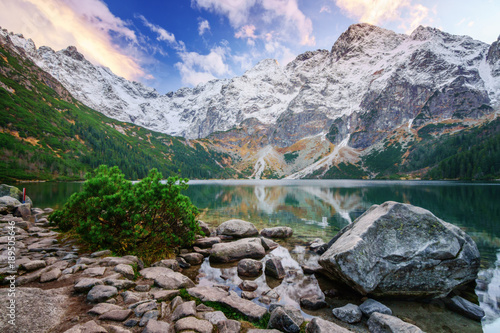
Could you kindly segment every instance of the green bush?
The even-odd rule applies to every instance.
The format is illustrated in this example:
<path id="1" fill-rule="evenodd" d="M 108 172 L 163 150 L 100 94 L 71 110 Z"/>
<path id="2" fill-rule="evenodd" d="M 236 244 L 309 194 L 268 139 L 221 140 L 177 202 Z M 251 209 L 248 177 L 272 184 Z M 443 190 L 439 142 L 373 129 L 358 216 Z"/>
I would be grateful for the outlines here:
<path id="1" fill-rule="evenodd" d="M 180 193 L 188 187 L 187 180 L 176 177 L 169 177 L 165 184 L 161 183 L 162 175 L 155 169 L 150 170 L 148 176 L 135 184 L 127 180 L 118 167 L 109 167 L 103 165 L 86 175 L 86 181 L 81 192 L 73 194 L 63 208 L 52 213 L 49 219 L 65 231 L 75 230 L 91 249 L 109 249 L 118 255 L 135 254 L 141 257 L 146 262 L 162 259 L 172 253 L 175 248 L 191 245 L 195 239 L 195 234 L 201 232 L 195 218 L 199 212 L 187 196 Z"/>

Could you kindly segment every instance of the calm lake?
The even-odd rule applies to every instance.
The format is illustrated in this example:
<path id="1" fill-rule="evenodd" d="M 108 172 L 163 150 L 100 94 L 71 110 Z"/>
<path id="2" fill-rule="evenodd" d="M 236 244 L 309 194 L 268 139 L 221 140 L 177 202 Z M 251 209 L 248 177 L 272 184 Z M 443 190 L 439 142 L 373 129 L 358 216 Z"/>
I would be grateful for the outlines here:
<path id="1" fill-rule="evenodd" d="M 481 325 L 484 332 L 500 332 L 500 183 L 469 183 L 432 181 L 368 181 L 346 180 L 229 180 L 225 181 L 189 181 L 190 187 L 186 193 L 200 210 L 200 219 L 212 225 L 217 225 L 229 219 L 238 218 L 253 222 L 259 230 L 266 226 L 288 225 L 293 228 L 296 243 L 305 242 L 318 238 L 328 241 L 342 228 L 353 221 L 373 204 L 380 204 L 388 200 L 408 203 L 428 209 L 438 217 L 462 228 L 475 240 L 481 253 L 482 261 L 476 290 L 481 306 L 487 313 Z M 60 208 L 71 194 L 81 189 L 82 183 L 28 183 L 16 185 L 27 189 L 27 193 L 37 207 Z"/>

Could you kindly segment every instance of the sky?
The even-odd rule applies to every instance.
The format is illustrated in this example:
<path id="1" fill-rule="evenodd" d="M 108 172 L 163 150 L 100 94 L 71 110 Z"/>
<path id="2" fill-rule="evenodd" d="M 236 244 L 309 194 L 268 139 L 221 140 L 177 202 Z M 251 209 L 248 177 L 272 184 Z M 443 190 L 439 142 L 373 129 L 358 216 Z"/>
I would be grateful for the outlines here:
<path id="1" fill-rule="evenodd" d="M 409 34 L 420 25 L 435 27 L 449 33 L 470 36 L 491 45 L 500 35 L 500 0 L 260 0 L 0 0 L 0 26 L 14 33 L 21 33 L 27 38 L 32 38 L 37 47 L 48 46 L 57 51 L 73 44 L 91 63 L 108 67 L 116 74 L 131 80 L 141 82 L 164 93 L 184 87 L 193 87 L 213 79 L 228 78 L 240 75 L 265 58 L 275 58 L 283 66 L 305 51 L 320 49 L 330 50 L 337 39 L 351 24 L 363 22 L 372 24 L 401 33 Z"/>

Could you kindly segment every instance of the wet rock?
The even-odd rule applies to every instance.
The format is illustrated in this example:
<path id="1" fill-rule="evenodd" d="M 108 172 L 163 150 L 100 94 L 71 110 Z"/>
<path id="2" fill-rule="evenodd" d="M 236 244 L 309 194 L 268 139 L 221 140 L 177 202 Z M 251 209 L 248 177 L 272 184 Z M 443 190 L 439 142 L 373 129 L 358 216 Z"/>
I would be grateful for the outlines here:
<path id="1" fill-rule="evenodd" d="M 174 321 L 176 321 L 182 318 L 190 316 L 195 316 L 196 314 L 196 305 L 195 301 L 188 301 L 190 302 L 185 302 L 176 307 L 174 311 L 173 310 L 172 319 Z"/>
<path id="2" fill-rule="evenodd" d="M 459 228 L 441 220 L 425 209 L 407 204 L 387 202 L 381 205 L 374 205 L 354 222 L 346 227 L 330 242 L 331 246 L 320 258 L 319 263 L 333 275 L 339 277 L 356 290 L 364 295 L 394 296 L 410 298 L 428 298 L 443 297 L 456 287 L 474 280 L 478 273 L 480 257 L 477 247 L 473 240 Z"/>
<path id="3" fill-rule="evenodd" d="M 263 266 L 262 262 L 252 259 L 242 259 L 242 260 L 238 262 L 237 269 L 238 275 L 240 276 L 253 277 L 257 277 L 261 275 L 262 273 Z"/>
<path id="4" fill-rule="evenodd" d="M 110 298 L 115 296 L 118 294 L 118 290 L 114 287 L 113 286 L 95 285 L 89 292 L 87 295 L 87 300 L 92 303 L 98 303 L 103 302 Z"/>
<path id="5" fill-rule="evenodd" d="M 239 287 L 241 290 L 246 291 L 250 291 L 250 292 L 254 291 L 258 288 L 258 284 L 256 282 L 245 280 L 244 280 L 240 283 Z"/>
<path id="6" fill-rule="evenodd" d="M 104 313 L 116 310 L 122 310 L 122 307 L 113 304 L 103 303 L 99 303 L 86 313 L 88 313 L 94 315 L 99 315 L 97 316 L 104 314 Z"/>
<path id="7" fill-rule="evenodd" d="M 368 317 L 370 317 L 374 312 L 378 312 L 383 314 L 392 315 L 392 310 L 383 304 L 375 300 L 371 299 L 368 299 L 362 303 L 359 307 L 362 313 Z"/>
<path id="8" fill-rule="evenodd" d="M 169 323 L 152 319 L 148 321 L 148 322 L 142 333 L 160 333 L 171 332 L 170 327 L 171 326 Z"/>
<path id="9" fill-rule="evenodd" d="M 306 329 L 306 333 L 349 333 L 350 331 L 332 322 L 318 318 L 314 318 L 307 324 Z"/>
<path id="10" fill-rule="evenodd" d="M 144 278 L 148 279 L 152 279 L 156 282 L 154 283 L 161 288 L 168 289 L 177 289 L 194 287 L 195 286 L 194 282 L 187 277 L 183 275 L 168 268 L 162 267 L 151 267 L 143 269 L 139 272 Z"/>
<path id="11" fill-rule="evenodd" d="M 218 237 L 206 237 L 204 238 L 200 238 L 195 241 L 194 245 L 198 246 L 201 248 L 211 248 L 213 245 L 221 242 L 221 239 Z"/>
<path id="12" fill-rule="evenodd" d="M 213 311 L 215 312 L 210 312 L 204 313 L 203 317 L 204 319 L 209 321 L 211 324 L 216 325 L 221 321 L 225 321 L 228 319 L 222 311 Z"/>
<path id="13" fill-rule="evenodd" d="M 477 321 L 481 321 L 485 314 L 484 310 L 479 306 L 459 296 L 454 296 L 451 298 L 446 298 L 445 301 L 446 306 L 453 311 L 472 319 Z"/>
<path id="14" fill-rule="evenodd" d="M 304 319 L 299 309 L 289 306 L 281 306 L 283 307 L 278 307 L 273 310 L 268 324 L 268 328 L 272 328 L 277 329 L 284 332 L 295 333 L 300 332 L 300 327 L 304 321 Z"/>
<path id="15" fill-rule="evenodd" d="M 274 227 L 272 228 L 267 228 L 263 229 L 260 233 L 261 236 L 269 238 L 287 238 L 292 236 L 293 232 L 292 228 L 288 227 Z"/>
<path id="16" fill-rule="evenodd" d="M 333 315 L 337 318 L 344 322 L 352 324 L 360 322 L 362 318 L 362 313 L 358 306 L 350 303 L 342 307 L 334 308 L 332 311 Z"/>
<path id="17" fill-rule="evenodd" d="M 258 259 L 262 259 L 265 255 L 265 250 L 259 238 L 245 238 L 233 242 L 227 243 L 223 243 L 215 244 L 212 248 L 212 252 L 210 256 L 210 261 L 224 263 L 237 261 L 245 258 Z"/>
<path id="18" fill-rule="evenodd" d="M 180 331 L 190 330 L 201 333 L 212 333 L 213 327 L 213 326 L 209 321 L 203 320 L 198 319 L 194 317 L 187 317 L 179 320 L 175 323 L 175 328 L 176 332 L 182 332 Z"/>
<path id="19" fill-rule="evenodd" d="M 241 328 L 241 324 L 239 321 L 233 320 L 225 320 L 223 321 L 219 321 L 217 324 L 217 328 L 219 333 L 229 333 L 240 332 Z"/>
<path id="20" fill-rule="evenodd" d="M 327 307 L 327 304 L 322 297 L 315 295 L 313 296 L 309 296 L 303 297 L 300 299 L 300 303 L 301 307 L 310 310 L 317 310 L 322 308 Z"/>
<path id="21" fill-rule="evenodd" d="M 42 268 L 46 267 L 46 262 L 43 260 L 32 260 L 21 265 L 21 268 L 26 270 L 27 271 L 33 271 Z"/>
<path id="22" fill-rule="evenodd" d="M 281 263 L 280 259 L 276 258 L 271 258 L 266 261 L 265 268 L 265 274 L 269 276 L 280 280 L 284 278 L 286 275 L 286 273 Z"/>
<path id="23" fill-rule="evenodd" d="M 75 291 L 79 292 L 83 292 L 88 291 L 97 285 L 102 285 L 104 284 L 102 280 L 93 278 L 83 278 L 76 283 L 74 287 Z"/>
<path id="24" fill-rule="evenodd" d="M 191 265 L 200 265 L 203 261 L 204 257 L 202 254 L 193 252 L 195 253 L 190 253 L 178 255 Z"/>
<path id="25" fill-rule="evenodd" d="M 132 314 L 132 310 L 128 309 L 124 309 L 126 310 L 114 310 L 104 313 L 103 315 L 99 316 L 99 320 L 108 320 L 122 322 L 124 321 Z"/>
<path id="26" fill-rule="evenodd" d="M 216 230 L 217 235 L 222 235 L 236 237 L 240 238 L 257 236 L 259 233 L 255 226 L 249 222 L 237 219 L 232 219 L 234 220 L 229 220 L 221 224 Z"/>
<path id="27" fill-rule="evenodd" d="M 414 333 L 422 333 L 422 330 L 416 326 L 405 322 L 398 318 L 390 315 L 374 312 L 370 317 L 367 322 L 370 332 L 377 333 L 397 333 L 401 332 Z"/>
<path id="28" fill-rule="evenodd" d="M 173 259 L 165 259 L 163 260 L 162 260 L 153 264 L 152 267 L 163 267 L 168 268 L 176 272 L 180 272 L 181 269 L 177 260 Z"/>
<path id="29" fill-rule="evenodd" d="M 272 250 L 278 247 L 279 245 L 279 244 L 270 239 L 263 237 L 261 237 L 261 241 L 263 246 L 266 251 Z"/>
<path id="30" fill-rule="evenodd" d="M 134 279 L 135 275 L 132 266 L 123 264 L 119 264 L 114 267 L 114 271 L 121 274 L 126 278 L 132 280 Z"/>

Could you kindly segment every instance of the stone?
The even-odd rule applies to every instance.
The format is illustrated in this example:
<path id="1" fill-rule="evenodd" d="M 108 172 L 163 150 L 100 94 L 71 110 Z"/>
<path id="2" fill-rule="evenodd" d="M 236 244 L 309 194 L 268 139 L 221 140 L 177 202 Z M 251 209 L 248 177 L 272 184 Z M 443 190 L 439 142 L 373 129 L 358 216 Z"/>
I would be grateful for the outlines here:
<path id="1" fill-rule="evenodd" d="M 180 305 L 184 302 L 182 298 L 179 296 L 177 296 L 171 301 L 170 306 L 171 310 L 173 311 Z"/>
<path id="2" fill-rule="evenodd" d="M 375 300 L 371 299 L 368 299 L 362 303 L 359 307 L 362 313 L 368 317 L 370 317 L 374 312 L 378 312 L 383 314 L 392 315 L 392 310 L 383 304 Z"/>
<path id="3" fill-rule="evenodd" d="M 225 222 L 218 226 L 216 230 L 217 235 L 222 235 L 235 237 L 240 238 L 257 236 L 259 234 L 257 229 L 252 223 L 245 221 L 237 219 L 233 219 Z"/>
<path id="4" fill-rule="evenodd" d="M 97 262 L 97 259 L 93 259 L 84 257 L 79 257 L 79 258 L 76 262 L 77 265 L 89 265 L 93 264 Z"/>
<path id="5" fill-rule="evenodd" d="M 87 296 L 87 300 L 92 303 L 98 303 L 103 302 L 107 300 L 112 297 L 116 296 L 118 293 L 118 289 L 112 286 L 96 285 L 88 292 Z"/>
<path id="6" fill-rule="evenodd" d="M 332 311 L 333 315 L 340 320 L 347 323 L 352 324 L 360 322 L 362 318 L 362 313 L 358 306 L 350 303 L 342 307 L 334 308 Z"/>
<path id="7" fill-rule="evenodd" d="M 129 327 L 133 327 L 138 325 L 139 323 L 141 321 L 135 318 L 131 318 L 133 319 L 129 319 L 123 323 L 124 326 Z"/>
<path id="8" fill-rule="evenodd" d="M 100 264 L 110 267 L 116 266 L 120 264 L 131 265 L 133 265 L 135 262 L 133 260 L 125 258 L 126 257 L 107 257 L 100 260 Z"/>
<path id="9" fill-rule="evenodd" d="M 279 246 L 279 244 L 270 239 L 263 237 L 261 237 L 261 242 L 266 251 L 269 251 L 275 249 Z"/>
<path id="10" fill-rule="evenodd" d="M 141 292 L 145 292 L 150 291 L 151 287 L 151 285 L 147 284 L 144 284 L 140 285 L 136 285 L 134 289 L 137 291 Z"/>
<path id="11" fill-rule="evenodd" d="M 265 255 L 265 250 L 259 238 L 245 238 L 233 242 L 227 243 L 223 243 L 215 244 L 212 248 L 212 252 L 210 256 L 210 261 L 217 263 L 224 263 L 237 261 L 245 258 L 258 259 L 262 259 Z"/>
<path id="12" fill-rule="evenodd" d="M 113 270 L 116 272 L 121 274 L 126 278 L 130 280 L 133 280 L 135 276 L 132 266 L 124 264 L 119 264 L 115 266 Z"/>
<path id="13" fill-rule="evenodd" d="M 485 312 L 480 306 L 473 303 L 459 296 L 454 296 L 451 298 L 445 298 L 445 303 L 447 307 L 451 310 L 474 320 L 479 321 L 485 316 Z"/>
<path id="14" fill-rule="evenodd" d="M 211 253 L 211 249 L 202 249 L 196 246 L 193 246 L 194 253 L 195 252 L 203 255 L 203 257 L 208 257 Z"/>
<path id="15" fill-rule="evenodd" d="M 106 267 L 91 267 L 93 268 L 89 268 L 85 269 L 84 273 L 85 275 L 94 276 L 100 276 L 104 275 L 105 271 L 106 271 Z"/>
<path id="16" fill-rule="evenodd" d="M 246 332 L 249 333 L 282 333 L 278 330 L 274 329 L 250 329 Z"/>
<path id="17" fill-rule="evenodd" d="M 177 289 L 194 287 L 195 285 L 193 281 L 187 277 L 180 273 L 174 271 L 168 268 L 162 267 L 150 267 L 144 269 L 140 271 L 140 275 L 147 279 L 153 279 L 156 285 L 161 288 L 168 289 Z"/>
<path id="18" fill-rule="evenodd" d="M 202 232 L 204 233 L 204 235 L 208 237 L 211 234 L 209 225 L 206 223 L 200 220 L 199 219 L 198 223 Z"/>
<path id="19" fill-rule="evenodd" d="M 180 272 L 181 269 L 177 260 L 173 259 L 165 259 L 150 265 L 153 267 L 163 267 L 168 268 L 176 272 Z"/>
<path id="20" fill-rule="evenodd" d="M 132 314 L 132 310 L 128 309 L 123 309 L 125 310 L 113 310 L 105 313 L 100 316 L 99 315 L 99 320 L 107 320 L 123 322 L 124 321 Z"/>
<path id="21" fill-rule="evenodd" d="M 204 238 L 200 238 L 195 241 L 194 245 L 199 247 L 202 248 L 211 248 L 213 245 L 221 242 L 221 239 L 218 237 L 206 237 Z"/>
<path id="22" fill-rule="evenodd" d="M 203 318 L 206 320 L 208 320 L 211 324 L 216 325 L 221 321 L 225 321 L 228 320 L 228 319 L 222 311 L 215 311 L 213 312 L 207 312 L 203 314 Z"/>
<path id="23" fill-rule="evenodd" d="M 158 310 L 150 310 L 143 315 L 139 323 L 139 326 L 142 327 L 146 325 L 149 320 L 158 320 L 160 314 Z"/>
<path id="24" fill-rule="evenodd" d="M 16 207 L 22 204 L 21 203 L 20 201 L 12 197 L 8 196 L 1 196 L 0 199 L 0 212 L 5 212 L 5 214 L 14 212 Z"/>
<path id="25" fill-rule="evenodd" d="M 347 333 L 351 332 L 351 331 L 340 326 L 332 322 L 319 318 L 314 318 L 307 324 L 306 329 L 306 333 Z"/>
<path id="26" fill-rule="evenodd" d="M 42 268 L 46 267 L 46 262 L 43 260 L 32 260 L 21 265 L 21 268 L 26 270 L 27 271 L 33 271 Z"/>
<path id="27" fill-rule="evenodd" d="M 105 279 L 104 280 L 104 284 L 116 287 L 119 290 L 128 289 L 136 286 L 135 282 L 125 279 L 117 279 L 107 278 Z"/>
<path id="28" fill-rule="evenodd" d="M 74 287 L 75 291 L 79 292 L 83 292 L 88 291 L 97 285 L 102 285 L 104 284 L 102 280 L 93 278 L 83 278 L 76 283 Z"/>
<path id="29" fill-rule="evenodd" d="M 90 255 L 92 259 L 93 258 L 107 256 L 111 255 L 112 254 L 110 250 L 101 250 L 103 251 L 98 251 L 93 253 Z"/>
<path id="30" fill-rule="evenodd" d="M 267 228 L 263 229 L 260 233 L 261 236 L 269 238 L 287 238 L 292 236 L 293 232 L 292 228 L 288 227 L 274 227 L 272 228 Z"/>
<path id="31" fill-rule="evenodd" d="M 103 327 L 97 324 L 95 321 L 91 320 L 92 321 L 89 321 L 84 324 L 79 324 L 64 332 L 65 333 L 107 333 L 108 331 Z"/>
<path id="32" fill-rule="evenodd" d="M 184 258 L 180 257 L 176 257 L 176 261 L 177 261 L 179 266 L 184 269 L 186 268 L 190 268 L 191 266 L 192 265 L 188 263 Z"/>
<path id="33" fill-rule="evenodd" d="M 197 311 L 196 310 L 196 305 L 195 301 L 188 301 L 190 302 L 185 302 L 177 306 L 173 312 L 172 317 L 172 321 L 176 321 L 182 318 L 190 316 L 195 316 Z"/>
<path id="34" fill-rule="evenodd" d="M 215 325 L 217 325 L 218 333 L 231 333 L 240 332 L 241 328 L 241 324 L 239 321 L 233 320 L 223 320 L 225 321 L 220 321 Z"/>
<path id="35" fill-rule="evenodd" d="M 286 273 L 281 263 L 281 260 L 277 258 L 274 257 L 267 260 L 265 266 L 265 274 L 269 276 L 280 280 L 284 278 L 286 275 Z"/>
<path id="36" fill-rule="evenodd" d="M 239 288 L 244 291 L 249 291 L 251 292 L 256 290 L 257 288 L 258 290 L 258 285 L 256 282 L 245 280 L 244 280 L 240 283 Z"/>
<path id="37" fill-rule="evenodd" d="M 300 300 L 300 304 L 302 308 L 310 310 L 317 310 L 322 308 L 327 307 L 327 304 L 323 298 L 319 296 L 315 295 L 311 296 L 306 296 L 301 298 Z"/>
<path id="38" fill-rule="evenodd" d="M 267 328 L 272 328 L 277 329 L 284 332 L 295 333 L 300 333 L 300 328 L 304 320 L 303 316 L 299 310 L 291 306 L 281 306 L 275 308 L 271 313 Z"/>
<path id="39" fill-rule="evenodd" d="M 14 211 L 14 216 L 22 217 L 25 220 L 29 219 L 29 218 L 31 215 L 31 205 L 26 203 L 18 205 Z"/>
<path id="40" fill-rule="evenodd" d="M 39 280 L 40 277 L 42 273 L 42 270 L 37 270 L 39 271 L 34 271 L 30 273 L 24 275 L 17 278 L 16 279 L 16 285 L 19 286 L 33 282 Z"/>
<path id="41" fill-rule="evenodd" d="M 96 305 L 91 309 L 87 313 L 94 315 L 98 315 L 99 316 L 107 312 L 113 311 L 116 310 L 122 310 L 122 307 L 113 304 L 105 303 L 100 303 Z"/>
<path id="42" fill-rule="evenodd" d="M 188 262 L 191 265 L 200 265 L 203 261 L 204 257 L 203 255 L 199 253 L 194 252 L 192 253 L 191 253 L 184 254 L 178 255 Z"/>
<path id="43" fill-rule="evenodd" d="M 329 242 L 330 248 L 319 258 L 319 263 L 334 277 L 339 278 L 363 295 L 384 296 L 412 298 L 433 298 L 444 297 L 457 287 L 476 279 L 479 267 L 480 256 L 476 245 L 470 236 L 457 227 L 441 220 L 425 209 L 407 204 L 388 201 L 382 204 L 373 206 L 351 224 L 344 228 Z"/>
<path id="44" fill-rule="evenodd" d="M 252 300 L 258 297 L 258 294 L 256 292 L 242 291 L 241 293 L 241 297 L 244 299 L 248 300 Z"/>
<path id="45" fill-rule="evenodd" d="M 251 277 L 257 277 L 261 275 L 262 273 L 263 266 L 262 262 L 252 259 L 243 259 L 238 262 L 237 269 L 237 271 L 239 276 Z"/>
<path id="46" fill-rule="evenodd" d="M 107 329 L 109 333 L 131 333 L 131 331 L 123 328 L 119 326 L 111 325 L 106 325 L 106 329 Z"/>
<path id="47" fill-rule="evenodd" d="M 126 292 L 122 292 L 121 295 L 125 304 L 133 304 L 141 301 L 142 298 L 141 298 L 140 294 L 132 292 L 133 291 L 124 291 Z"/>
<path id="48" fill-rule="evenodd" d="M 213 312 L 214 310 L 214 309 L 203 304 L 200 304 L 196 307 L 198 313 L 199 312 Z"/>
<path id="49" fill-rule="evenodd" d="M 158 309 L 158 304 L 154 300 L 138 305 L 134 310 L 134 312 L 137 317 L 141 317 L 145 312 Z"/>
<path id="50" fill-rule="evenodd" d="M 158 301 L 169 301 L 173 299 L 175 297 L 180 295 L 180 294 L 179 290 L 160 290 L 152 292 L 152 294 L 153 298 Z"/>
<path id="51" fill-rule="evenodd" d="M 43 283 L 53 281 L 58 279 L 62 274 L 61 270 L 57 268 L 56 268 L 44 273 L 40 276 L 40 282 Z"/>
<path id="52" fill-rule="evenodd" d="M 406 322 L 394 316 L 375 312 L 370 316 L 367 323 L 370 332 L 377 333 L 398 333 L 402 332 L 407 333 L 424 333 L 421 329 L 414 325 Z"/>
<path id="53" fill-rule="evenodd" d="M 171 326 L 169 323 L 152 319 L 148 321 L 148 322 L 142 333 L 160 333 L 171 332 L 170 327 Z"/>
<path id="54" fill-rule="evenodd" d="M 198 319 L 194 317 L 187 317 L 179 320 L 175 323 L 175 328 L 176 332 L 182 332 L 180 331 L 190 330 L 201 333 L 212 333 L 213 327 L 213 326 L 209 321 L 203 320 Z"/>

